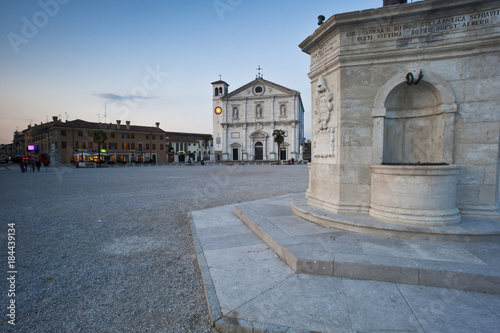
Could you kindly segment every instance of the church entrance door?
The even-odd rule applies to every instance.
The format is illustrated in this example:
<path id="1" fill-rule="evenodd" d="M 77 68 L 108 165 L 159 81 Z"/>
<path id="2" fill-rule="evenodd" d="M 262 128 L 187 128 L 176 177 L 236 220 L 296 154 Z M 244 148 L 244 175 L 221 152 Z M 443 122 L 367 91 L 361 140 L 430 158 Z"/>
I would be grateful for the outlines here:
<path id="1" fill-rule="evenodd" d="M 238 157 L 239 153 L 238 148 L 233 148 L 233 160 L 236 160 L 234 161 L 238 160 Z"/>
<path id="2" fill-rule="evenodd" d="M 281 149 L 280 154 L 280 160 L 286 160 L 287 158 L 286 148 L 281 148 L 280 151 Z"/>
<path id="3" fill-rule="evenodd" d="M 261 142 L 257 142 L 255 145 L 255 160 L 263 160 L 263 144 Z"/>

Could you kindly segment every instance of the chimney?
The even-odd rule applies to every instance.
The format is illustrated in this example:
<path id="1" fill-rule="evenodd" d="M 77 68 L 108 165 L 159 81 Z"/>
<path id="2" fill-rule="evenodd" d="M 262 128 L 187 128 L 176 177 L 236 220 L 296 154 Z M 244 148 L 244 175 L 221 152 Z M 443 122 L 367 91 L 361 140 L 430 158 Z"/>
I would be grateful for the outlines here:
<path id="1" fill-rule="evenodd" d="M 117 129 L 120 129 L 121 120 L 116 120 L 117 125 Z"/>
<path id="2" fill-rule="evenodd" d="M 126 121 L 126 127 L 128 131 L 130 128 L 130 121 Z"/>
<path id="3" fill-rule="evenodd" d="M 383 5 L 384 7 L 387 6 L 401 4 L 406 4 L 407 2 L 407 0 L 383 0 Z"/>
<path id="4" fill-rule="evenodd" d="M 159 128 L 160 122 L 157 122 L 155 123 L 157 128 Z"/>
<path id="5" fill-rule="evenodd" d="M 52 117 L 53 121 L 58 121 L 58 116 L 54 116 Z"/>

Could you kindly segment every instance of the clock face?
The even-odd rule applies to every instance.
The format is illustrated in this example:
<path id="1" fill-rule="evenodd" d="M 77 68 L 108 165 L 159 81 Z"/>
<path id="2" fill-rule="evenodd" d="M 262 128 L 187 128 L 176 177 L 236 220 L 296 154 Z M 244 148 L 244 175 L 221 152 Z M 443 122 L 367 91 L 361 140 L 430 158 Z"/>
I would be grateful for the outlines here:
<path id="1" fill-rule="evenodd" d="M 215 113 L 217 114 L 221 114 L 222 112 L 222 108 L 218 106 L 215 108 Z"/>

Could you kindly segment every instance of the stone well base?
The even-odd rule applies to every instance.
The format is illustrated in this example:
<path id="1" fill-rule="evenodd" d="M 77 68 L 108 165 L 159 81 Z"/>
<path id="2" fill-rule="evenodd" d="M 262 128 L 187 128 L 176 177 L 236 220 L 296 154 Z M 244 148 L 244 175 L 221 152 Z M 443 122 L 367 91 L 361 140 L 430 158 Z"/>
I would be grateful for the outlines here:
<path id="1" fill-rule="evenodd" d="M 453 165 L 400 166 L 390 165 L 371 165 L 371 204 L 369 215 L 375 218 L 388 222 L 407 225 L 430 226 L 444 226 L 458 224 L 461 220 L 461 216 L 456 204 L 457 183 L 459 170 L 459 166 Z"/>

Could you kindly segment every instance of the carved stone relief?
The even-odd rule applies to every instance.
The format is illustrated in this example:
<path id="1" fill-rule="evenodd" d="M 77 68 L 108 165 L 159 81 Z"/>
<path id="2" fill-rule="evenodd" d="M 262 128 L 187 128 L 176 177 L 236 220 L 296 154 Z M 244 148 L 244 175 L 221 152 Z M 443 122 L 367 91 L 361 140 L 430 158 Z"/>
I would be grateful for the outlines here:
<path id="1" fill-rule="evenodd" d="M 326 79 L 321 76 L 318 80 L 316 90 L 315 107 L 316 121 L 320 124 L 319 130 L 325 130 L 328 128 L 328 124 L 330 120 L 332 110 L 334 106 L 332 102 L 333 100 L 333 94 L 330 90 L 327 85 Z"/>
<path id="2" fill-rule="evenodd" d="M 313 156 L 317 158 L 324 158 L 335 157 L 335 138 L 336 128 L 328 128 L 323 130 L 317 130 L 315 133 L 313 143 Z"/>

